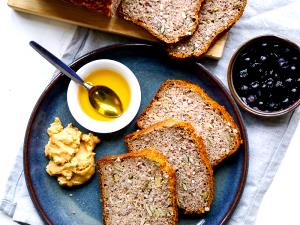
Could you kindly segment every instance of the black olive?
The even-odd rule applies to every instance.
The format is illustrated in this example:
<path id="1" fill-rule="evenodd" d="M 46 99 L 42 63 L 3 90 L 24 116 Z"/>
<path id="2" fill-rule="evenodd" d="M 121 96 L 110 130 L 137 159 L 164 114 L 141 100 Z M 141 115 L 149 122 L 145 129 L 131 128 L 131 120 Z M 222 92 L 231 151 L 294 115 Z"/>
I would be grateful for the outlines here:
<path id="1" fill-rule="evenodd" d="M 270 75 L 272 75 L 274 71 L 272 68 L 269 72 Z"/>
<path id="2" fill-rule="evenodd" d="M 250 88 L 247 87 L 249 86 L 243 85 L 240 87 L 240 90 L 245 92 L 246 91 Z"/>
<path id="3" fill-rule="evenodd" d="M 243 97 L 241 98 L 243 102 L 247 103 L 247 101 L 245 97 Z"/>
<path id="4" fill-rule="evenodd" d="M 275 85 L 275 87 L 280 88 L 284 87 L 283 84 L 283 82 L 281 81 L 277 81 Z"/>
<path id="5" fill-rule="evenodd" d="M 277 54 L 272 52 L 271 54 L 270 52 L 270 56 L 271 56 L 275 59 L 279 58 L 278 57 L 278 55 Z"/>
<path id="6" fill-rule="evenodd" d="M 273 78 L 268 78 L 266 83 L 268 88 L 272 88 L 273 86 L 273 82 L 274 82 Z"/>
<path id="7" fill-rule="evenodd" d="M 296 66 L 291 66 L 290 69 L 294 71 L 296 70 Z"/>
<path id="8" fill-rule="evenodd" d="M 260 63 L 254 62 L 251 66 L 252 68 L 256 68 L 262 64 Z"/>
<path id="9" fill-rule="evenodd" d="M 295 88 L 291 89 L 292 94 L 293 93 L 296 93 L 298 91 L 296 90 L 298 89 Z"/>
<path id="10" fill-rule="evenodd" d="M 247 98 L 247 102 L 250 103 L 254 103 L 256 100 L 257 99 L 255 95 L 249 95 Z"/>
<path id="11" fill-rule="evenodd" d="M 282 102 L 284 103 L 288 103 L 289 102 L 289 98 L 285 98 Z"/>
<path id="12" fill-rule="evenodd" d="M 271 111 L 277 110 L 279 108 L 279 104 L 278 104 L 274 102 L 270 102 L 268 105 L 268 109 Z"/>
<path id="13" fill-rule="evenodd" d="M 262 96 L 262 93 L 259 89 L 257 92 L 257 96 L 260 96 L 258 97 Z"/>
<path id="14" fill-rule="evenodd" d="M 289 84 L 290 83 L 292 82 L 292 78 L 288 78 L 284 81 Z"/>
<path id="15" fill-rule="evenodd" d="M 260 59 L 262 61 L 264 61 L 268 58 L 265 56 L 261 56 Z"/>
<path id="16" fill-rule="evenodd" d="M 250 84 L 252 88 L 258 88 L 259 86 L 259 82 L 257 81 L 255 81 Z"/>
<path id="17" fill-rule="evenodd" d="M 246 69 L 242 70 L 240 72 L 240 77 L 243 78 L 247 77 L 248 75 L 248 70 Z"/>
<path id="18" fill-rule="evenodd" d="M 261 106 L 264 105 L 264 102 L 260 101 L 257 103 Z"/>
<path id="19" fill-rule="evenodd" d="M 268 105 L 269 108 L 273 109 L 276 104 L 274 102 L 270 102 Z"/>
<path id="20" fill-rule="evenodd" d="M 274 110 L 278 110 L 279 106 L 280 105 L 275 103 L 273 107 Z"/>
<path id="21" fill-rule="evenodd" d="M 279 60 L 278 58 L 278 63 L 281 68 L 287 68 L 288 67 L 288 63 L 284 58 L 280 58 Z"/>

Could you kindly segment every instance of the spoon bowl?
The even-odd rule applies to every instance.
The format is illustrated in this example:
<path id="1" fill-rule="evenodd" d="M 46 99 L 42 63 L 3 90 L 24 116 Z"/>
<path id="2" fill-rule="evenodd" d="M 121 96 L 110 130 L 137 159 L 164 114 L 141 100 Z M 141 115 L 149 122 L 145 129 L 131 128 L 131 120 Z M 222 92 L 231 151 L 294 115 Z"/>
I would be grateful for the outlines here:
<path id="1" fill-rule="evenodd" d="M 31 40 L 30 46 L 34 49 L 49 62 L 53 65 L 65 75 L 75 82 L 83 86 L 88 92 L 89 100 L 91 104 L 96 110 L 97 112 L 106 117 L 116 118 L 121 116 L 123 112 L 123 108 L 120 99 L 116 93 L 108 87 L 104 86 L 93 86 L 83 81 L 80 76 L 63 62 L 50 52 L 46 49 L 37 43 Z"/>
<path id="2" fill-rule="evenodd" d="M 116 94 L 116 93 L 109 88 L 105 86 L 93 86 L 89 91 L 89 100 L 91 104 L 97 111 L 99 113 L 104 116 L 109 117 L 116 118 L 121 116 L 123 112 L 123 109 L 122 104 L 120 99 Z"/>

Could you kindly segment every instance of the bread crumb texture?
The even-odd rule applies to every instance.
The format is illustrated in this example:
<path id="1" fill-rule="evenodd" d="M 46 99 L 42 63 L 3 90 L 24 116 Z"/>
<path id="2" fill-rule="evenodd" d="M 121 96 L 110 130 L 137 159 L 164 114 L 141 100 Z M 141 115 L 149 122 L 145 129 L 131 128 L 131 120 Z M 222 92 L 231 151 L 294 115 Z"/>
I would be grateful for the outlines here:
<path id="1" fill-rule="evenodd" d="M 170 118 L 176 119 L 188 122 L 195 128 L 197 134 L 202 137 L 211 165 L 214 166 L 236 151 L 242 142 L 239 129 L 230 115 L 223 106 L 221 106 L 213 100 L 198 86 L 189 82 L 180 80 L 167 80 L 162 85 L 154 98 L 138 119 L 137 123 L 140 128 L 146 128 L 156 123 L 164 120 Z"/>
<path id="2" fill-rule="evenodd" d="M 127 20 L 129 20 L 141 26 L 147 30 L 155 36 L 161 40 L 167 43 L 173 43 L 178 42 L 181 38 L 192 35 L 193 32 L 195 31 L 199 21 L 199 12 L 202 0 L 188 0 L 184 1 L 184 5 L 182 0 L 138 0 L 140 1 L 132 0 L 122 0 L 118 10 L 120 15 Z"/>
<path id="3" fill-rule="evenodd" d="M 131 225 L 149 224 L 164 225 L 177 224 L 178 218 L 177 211 L 175 186 L 176 188 L 175 172 L 164 156 L 153 150 L 145 150 L 138 153 L 132 153 L 116 156 L 109 156 L 98 161 L 98 171 L 100 175 L 104 224 L 109 225 L 117 224 L 122 225 L 133 224 Z"/>
<path id="4" fill-rule="evenodd" d="M 199 25 L 195 32 L 192 36 L 181 41 L 175 44 L 169 45 L 167 48 L 167 50 L 171 56 L 178 58 L 184 58 L 193 56 L 197 57 L 207 52 L 214 39 L 221 33 L 232 26 L 242 15 L 246 4 L 246 0 L 206 0 L 202 5 L 199 16 Z"/>
<path id="5" fill-rule="evenodd" d="M 213 173 L 201 139 L 196 136 L 194 128 L 189 123 L 172 120 L 166 120 L 140 131 L 138 131 L 129 135 L 125 138 L 129 151 L 138 151 L 145 148 L 155 148 L 165 155 L 176 170 L 177 186 L 178 204 L 179 208 L 183 209 L 185 213 L 204 213 L 207 208 L 209 209 L 213 196 Z"/>

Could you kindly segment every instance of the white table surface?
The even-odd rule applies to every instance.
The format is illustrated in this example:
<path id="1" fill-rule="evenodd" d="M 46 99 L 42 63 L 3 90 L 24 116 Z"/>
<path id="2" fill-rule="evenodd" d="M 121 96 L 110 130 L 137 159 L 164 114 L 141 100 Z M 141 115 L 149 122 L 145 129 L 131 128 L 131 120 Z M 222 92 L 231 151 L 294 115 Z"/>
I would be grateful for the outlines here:
<path id="1" fill-rule="evenodd" d="M 0 25 L 1 29 L 0 38 L 0 54 L 1 76 L 0 100 L 1 104 L 0 111 L 0 122 L 1 126 L 0 133 L 1 140 L 0 159 L 0 196 L 2 196 L 9 173 L 13 166 L 15 157 L 23 141 L 26 127 L 29 117 L 36 101 L 50 80 L 53 72 L 54 68 L 43 59 L 29 47 L 28 42 L 33 39 L 45 46 L 58 56 L 62 55 L 74 32 L 76 27 L 68 24 L 52 21 L 38 17 L 16 12 L 11 9 L 6 5 L 6 1 L 0 1 Z M 298 127 L 287 152 L 271 186 L 264 198 L 257 216 L 256 225 L 276 224 L 299 224 L 298 213 L 300 198 L 300 188 L 299 169 L 298 165 L 300 156 L 300 124 Z M 6 225 L 17 224 L 0 212 L 0 225 Z"/>

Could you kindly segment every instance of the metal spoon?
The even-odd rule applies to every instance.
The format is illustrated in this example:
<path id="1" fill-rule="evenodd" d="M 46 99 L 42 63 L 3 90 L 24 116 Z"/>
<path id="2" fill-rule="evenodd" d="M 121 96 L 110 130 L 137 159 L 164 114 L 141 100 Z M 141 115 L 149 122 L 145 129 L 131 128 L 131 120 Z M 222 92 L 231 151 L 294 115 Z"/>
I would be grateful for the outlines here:
<path id="1" fill-rule="evenodd" d="M 47 50 L 34 41 L 30 41 L 30 46 L 34 49 L 49 62 L 53 65 L 65 75 L 77 83 L 85 87 L 88 91 L 89 100 L 92 106 L 102 115 L 106 117 L 111 117 L 115 118 L 120 116 L 123 112 L 122 104 L 118 96 L 114 91 L 109 88 L 105 86 L 93 86 L 85 82 L 77 75 L 75 71 L 74 71 L 59 59 Z"/>

